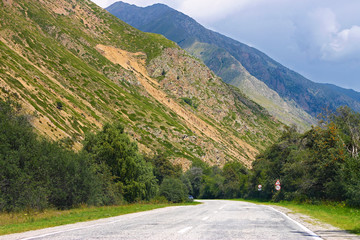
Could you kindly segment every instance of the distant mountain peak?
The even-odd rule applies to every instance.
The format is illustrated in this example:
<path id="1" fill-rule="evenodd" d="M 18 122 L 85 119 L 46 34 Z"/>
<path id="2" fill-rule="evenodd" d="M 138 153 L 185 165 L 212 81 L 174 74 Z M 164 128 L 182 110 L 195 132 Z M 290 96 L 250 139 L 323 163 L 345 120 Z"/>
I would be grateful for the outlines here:
<path id="1" fill-rule="evenodd" d="M 171 10 L 176 10 L 172 8 L 165 4 L 159 3 L 155 3 L 155 4 L 147 6 L 146 8 L 151 7 L 165 8 Z"/>
<path id="2" fill-rule="evenodd" d="M 207 29 L 190 17 L 175 10 L 169 13 L 159 11 L 155 8 L 143 8 L 139 7 L 135 9 L 127 9 L 123 11 L 109 9 L 109 12 L 131 25 L 143 31 L 162 34 L 169 39 L 176 42 L 182 48 L 189 51 L 203 60 L 206 65 L 221 77 L 226 82 L 238 86 L 246 74 L 234 70 L 228 64 L 235 60 L 252 76 L 266 84 L 269 88 L 277 93 L 285 101 L 303 109 L 309 114 L 315 117 L 325 109 L 334 110 L 342 105 L 346 105 L 359 112 L 360 110 L 360 93 L 344 89 L 334 86 L 327 86 L 323 84 L 313 82 L 308 79 L 277 62 L 262 52 L 254 48 L 213 31 Z M 205 46 L 200 44 L 194 44 L 198 42 L 207 45 L 206 50 L 201 52 L 193 46 Z M 223 55 L 223 51 L 227 52 L 230 55 Z M 224 57 L 220 58 L 216 51 Z M 267 99 L 269 96 L 263 96 Z M 259 100 L 258 104 L 262 104 Z"/>

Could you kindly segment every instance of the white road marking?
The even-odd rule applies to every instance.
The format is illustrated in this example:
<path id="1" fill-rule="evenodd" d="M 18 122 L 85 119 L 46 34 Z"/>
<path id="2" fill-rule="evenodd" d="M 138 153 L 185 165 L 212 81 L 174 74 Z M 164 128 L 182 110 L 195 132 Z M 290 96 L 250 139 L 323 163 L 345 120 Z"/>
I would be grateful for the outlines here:
<path id="1" fill-rule="evenodd" d="M 219 210 L 221 210 L 226 206 L 224 205 L 220 207 Z"/>
<path id="2" fill-rule="evenodd" d="M 201 220 L 205 221 L 209 219 L 209 216 L 205 217 Z"/>
<path id="3" fill-rule="evenodd" d="M 58 231 L 45 234 L 35 236 L 26 238 L 22 238 L 21 240 L 29 240 L 39 238 L 41 238 L 49 236 L 58 234 L 72 231 L 84 229 L 89 228 L 94 226 L 90 226 L 88 227 L 75 228 L 71 229 L 62 231 Z"/>
<path id="4" fill-rule="evenodd" d="M 122 221 L 120 220 L 114 220 L 116 221 L 107 222 L 103 223 L 95 224 L 88 226 L 81 227 L 77 228 L 72 228 L 65 230 L 61 231 L 57 231 L 44 234 L 31 237 L 25 238 L 20 239 L 22 240 L 29 240 L 39 238 L 45 237 L 49 236 L 63 233 L 73 231 L 80 230 L 84 229 L 91 228 L 104 225 L 116 223 Z"/>
<path id="5" fill-rule="evenodd" d="M 192 229 L 194 227 L 187 227 L 177 232 L 180 234 L 183 234 L 188 231 Z"/>
<path id="6" fill-rule="evenodd" d="M 285 214 L 279 211 L 274 208 L 267 206 L 269 208 L 281 214 L 291 221 L 297 225 L 310 235 L 312 239 L 317 240 L 322 240 L 322 238 L 301 224 L 291 218 Z"/>
<path id="7" fill-rule="evenodd" d="M 218 211 L 214 211 L 214 213 L 218 213 Z"/>

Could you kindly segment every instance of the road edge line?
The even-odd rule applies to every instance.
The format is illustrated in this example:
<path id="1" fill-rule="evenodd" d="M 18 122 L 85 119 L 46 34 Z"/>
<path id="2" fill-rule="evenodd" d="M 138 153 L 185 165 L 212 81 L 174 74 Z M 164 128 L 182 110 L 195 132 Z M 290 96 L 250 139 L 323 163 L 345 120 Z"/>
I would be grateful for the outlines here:
<path id="1" fill-rule="evenodd" d="M 262 205 L 263 206 L 267 207 L 271 209 L 276 212 L 280 213 L 281 214 L 287 218 L 300 227 L 309 234 L 311 235 L 309 236 L 315 240 L 323 240 L 320 236 L 316 234 L 312 231 L 300 223 L 296 221 L 284 213 L 270 206 Z"/>

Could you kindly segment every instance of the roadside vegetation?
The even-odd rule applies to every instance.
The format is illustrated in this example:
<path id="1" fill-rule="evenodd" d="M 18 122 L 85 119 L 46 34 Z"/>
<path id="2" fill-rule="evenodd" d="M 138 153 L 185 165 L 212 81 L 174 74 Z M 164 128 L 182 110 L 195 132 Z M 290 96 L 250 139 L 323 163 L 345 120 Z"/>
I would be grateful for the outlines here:
<path id="1" fill-rule="evenodd" d="M 266 205 L 273 205 L 278 206 L 285 207 L 289 209 L 295 213 L 299 213 L 304 214 L 320 221 L 350 232 L 356 234 L 360 234 L 360 208 L 349 207 L 342 203 L 330 202 L 320 202 L 316 204 L 307 202 L 282 201 L 278 202 L 263 201 L 263 200 L 236 199 L 236 200 L 250 202 L 257 204 Z"/>
<path id="2" fill-rule="evenodd" d="M 181 192 L 182 196 L 172 197 L 164 184 L 178 184 L 179 180 L 174 178 L 182 176 L 182 172 L 180 167 L 172 165 L 168 159 L 157 156 L 145 159 L 139 152 L 136 143 L 131 141 L 120 124 L 106 124 L 100 132 L 88 134 L 84 141 L 82 151 L 76 152 L 68 149 L 60 143 L 50 141 L 35 134 L 26 116 L 19 115 L 19 106 L 11 102 L 0 102 L 0 192 L 0 212 L 42 211 L 49 208 L 68 209 L 85 204 L 89 206 L 97 206 L 118 205 L 143 201 L 148 201 L 161 196 L 172 202 L 183 202 L 189 198 L 187 189 Z"/>
<path id="3" fill-rule="evenodd" d="M 360 157 L 358 152 L 360 145 L 360 114 L 353 111 L 347 107 L 341 107 L 335 113 L 331 113 L 323 117 L 318 126 L 303 134 L 298 134 L 294 128 L 288 128 L 278 142 L 273 145 L 260 155 L 253 164 L 252 176 L 249 178 L 250 188 L 254 190 L 249 194 L 249 197 L 258 197 L 262 199 L 277 201 L 284 200 L 291 200 L 301 202 L 311 202 L 316 203 L 320 201 L 327 201 L 344 202 L 347 206 L 356 207 L 360 207 Z M 281 183 L 281 191 L 274 191 L 274 185 L 278 178 Z M 258 193 L 254 191 L 259 183 L 263 186 L 262 191 Z"/>
<path id="4" fill-rule="evenodd" d="M 138 152 L 137 145 L 131 141 L 120 124 L 105 125 L 102 130 L 95 134 L 88 134 L 85 140 L 83 149 L 78 152 L 67 149 L 62 142 L 52 142 L 37 135 L 28 121 L 30 116 L 20 115 L 20 106 L 10 101 L 0 101 L 0 227 L 0 234 L 6 234 L 96 219 L 169 206 L 174 206 L 174 203 L 181 204 L 196 204 L 188 199 L 188 190 L 179 178 L 182 174 L 181 167 L 172 165 L 165 157 L 158 155 L 152 158 L 145 158 Z M 168 189 L 169 185 L 177 184 L 181 187 Z"/>
<path id="5" fill-rule="evenodd" d="M 360 209 L 356 208 L 348 207 L 341 203 L 327 202 L 323 202 L 319 204 L 305 203 L 300 203 L 292 202 L 284 201 L 286 202 L 274 203 L 287 208 L 292 210 L 292 211 L 301 213 L 315 218 L 321 221 L 332 225 L 341 229 L 343 229 L 356 234 L 360 234 Z"/>
<path id="6" fill-rule="evenodd" d="M 353 111 L 347 107 L 341 107 L 334 113 L 330 113 L 322 117 L 319 125 L 304 133 L 298 133 L 295 127 L 287 127 L 277 142 L 258 155 L 252 166 L 251 170 L 236 162 L 229 162 L 221 169 L 217 167 L 203 167 L 195 171 L 194 166 L 188 173 L 197 173 L 198 183 L 192 182 L 194 196 L 201 198 L 235 198 L 258 199 L 266 201 L 278 202 L 283 200 L 297 202 L 320 203 L 324 201 L 344 203 L 348 207 L 360 208 L 360 158 L 359 154 L 360 140 L 360 114 Z M 280 191 L 275 190 L 275 183 L 279 179 L 281 187 Z M 258 188 L 258 184 L 262 186 L 260 192 Z"/>
<path id="7" fill-rule="evenodd" d="M 360 143 L 360 115 L 345 107 L 339 108 L 336 112 L 324 117 L 318 126 L 303 134 L 298 133 L 294 127 L 287 128 L 280 139 L 258 156 L 250 170 L 238 162 L 228 162 L 221 168 L 214 166 L 210 167 L 204 162 L 194 161 L 190 169 L 183 173 L 181 166 L 173 165 L 165 153 L 157 153 L 153 156 L 143 156 L 138 150 L 136 143 L 132 142 L 119 123 L 107 124 L 99 132 L 87 134 L 81 150 L 77 152 L 70 150 L 62 142 L 52 142 L 35 134 L 32 127 L 28 122 L 29 116 L 19 115 L 20 108 L 16 103 L 0 101 L 0 220 L 3 233 L 13 232 L 11 225 L 28 218 L 27 222 L 35 221 L 36 216 L 42 216 L 46 212 L 55 212 L 55 216 L 64 214 L 73 209 L 88 209 L 91 214 L 84 216 L 86 220 L 104 217 L 104 215 L 92 217 L 92 211 L 97 211 L 95 207 L 111 206 L 115 209 L 141 202 L 154 202 L 162 204 L 149 205 L 149 208 L 168 206 L 161 203 L 183 203 L 189 201 L 189 195 L 195 198 L 214 199 L 233 199 L 240 198 L 274 202 L 290 201 L 299 209 L 311 209 L 315 213 L 319 212 L 320 217 L 314 217 L 334 223 L 321 215 L 326 212 L 338 219 L 347 218 L 354 222 L 352 215 L 359 215 L 360 199 L 360 158 L 358 154 Z M 359 234 L 359 228 L 356 224 L 349 225 L 333 224 Z M 281 190 L 276 192 L 274 184 L 279 179 L 281 183 Z M 52 219 L 52 216 L 40 217 L 40 229 L 42 219 Z M 336 210 L 334 214 L 329 210 L 333 205 Z M 261 191 L 257 190 L 259 184 L 263 185 Z M 75 217 L 71 222 L 82 221 Z M 66 210 L 58 215 L 57 210 Z M 56 224 L 66 224 L 68 220 Z M 111 216 L 115 213 L 104 213 Z"/>

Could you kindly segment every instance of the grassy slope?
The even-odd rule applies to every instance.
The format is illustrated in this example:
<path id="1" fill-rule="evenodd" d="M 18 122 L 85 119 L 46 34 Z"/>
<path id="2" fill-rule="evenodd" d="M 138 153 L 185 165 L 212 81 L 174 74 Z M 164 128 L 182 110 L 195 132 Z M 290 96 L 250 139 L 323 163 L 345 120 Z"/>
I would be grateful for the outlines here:
<path id="1" fill-rule="evenodd" d="M 43 3 L 36 1 L 15 1 L 10 5 L 0 1 L 0 77 L 1 97 L 5 98 L 10 97 L 19 101 L 24 105 L 26 111 L 31 117 L 33 125 L 43 134 L 70 145 L 75 144 L 75 148 L 79 148 L 85 133 L 100 128 L 104 122 L 119 121 L 125 125 L 127 130 L 140 144 L 141 150 L 148 153 L 158 150 L 164 151 L 175 157 L 198 161 L 205 150 L 201 145 L 201 141 L 214 141 L 198 135 L 200 144 L 182 140 L 183 136 L 193 136 L 194 134 L 175 113 L 152 98 L 148 94 L 139 84 L 133 72 L 111 62 L 95 49 L 97 44 L 112 46 L 131 52 L 142 52 L 146 54 L 147 63 L 160 56 L 166 48 L 178 48 L 174 43 L 159 35 L 140 32 L 124 23 L 89 1 L 47 1 Z M 225 125 L 235 134 L 254 145 L 261 146 L 266 145 L 277 137 L 278 132 L 271 130 L 280 126 L 266 116 L 259 115 L 244 104 L 240 113 L 254 130 L 261 124 L 263 134 L 259 135 L 258 131 L 250 131 L 245 136 L 230 128 L 236 121 L 228 123 L 222 122 L 220 126 L 218 121 L 205 116 L 206 121 L 220 129 Z M 212 144 L 226 151 L 226 145 Z M 251 120 L 246 120 L 248 114 L 252 115 Z M 59 102 L 62 107 L 57 109 Z"/>

